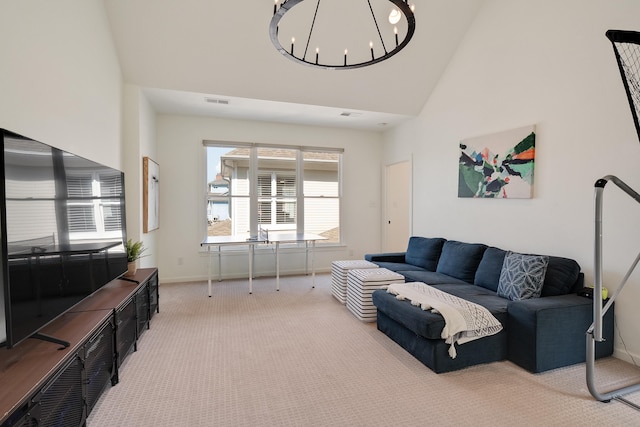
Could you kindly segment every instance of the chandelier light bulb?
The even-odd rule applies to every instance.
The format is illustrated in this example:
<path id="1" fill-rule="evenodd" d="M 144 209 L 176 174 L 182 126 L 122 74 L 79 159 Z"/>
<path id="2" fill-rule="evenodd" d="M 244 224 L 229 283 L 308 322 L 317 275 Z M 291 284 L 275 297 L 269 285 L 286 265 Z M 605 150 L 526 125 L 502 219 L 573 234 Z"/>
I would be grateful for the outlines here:
<path id="1" fill-rule="evenodd" d="M 402 15 L 399 10 L 398 10 L 394 8 L 390 13 L 388 18 L 390 23 L 393 25 L 397 24 L 400 20 Z"/>

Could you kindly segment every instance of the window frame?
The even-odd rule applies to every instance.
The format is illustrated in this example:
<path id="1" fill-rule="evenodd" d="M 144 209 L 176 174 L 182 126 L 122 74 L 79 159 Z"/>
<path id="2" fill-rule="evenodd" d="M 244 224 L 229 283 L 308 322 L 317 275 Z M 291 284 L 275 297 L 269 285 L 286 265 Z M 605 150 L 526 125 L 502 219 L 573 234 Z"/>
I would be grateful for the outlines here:
<path id="1" fill-rule="evenodd" d="M 276 230 L 281 229 L 294 230 L 291 226 L 295 225 L 295 232 L 300 233 L 305 233 L 305 202 L 310 199 L 336 199 L 338 204 L 337 219 L 339 232 L 337 241 L 317 242 L 323 246 L 338 246 L 343 244 L 342 231 L 342 186 L 343 148 L 268 144 L 258 143 L 235 142 L 211 140 L 203 140 L 203 145 L 205 152 L 205 183 L 208 190 L 208 173 L 209 169 L 207 147 L 238 149 L 244 148 L 249 150 L 249 164 L 247 174 L 247 178 L 249 182 L 249 195 L 233 195 L 229 191 L 228 198 L 230 206 L 234 199 L 249 198 L 249 234 L 256 237 L 261 226 L 259 215 L 259 203 L 268 198 L 277 203 L 291 201 L 295 202 L 295 222 L 278 224 L 269 228 Z M 337 196 L 304 196 L 304 152 L 315 152 L 331 154 L 337 154 Z M 295 196 L 275 195 L 268 197 L 260 196 L 259 187 L 259 176 L 268 173 L 294 176 L 290 173 L 295 172 Z M 272 170 L 268 167 L 260 168 L 258 152 L 259 148 L 291 150 L 295 151 L 295 170 Z M 208 194 L 205 194 L 205 227 L 208 221 L 207 212 L 209 204 Z"/>

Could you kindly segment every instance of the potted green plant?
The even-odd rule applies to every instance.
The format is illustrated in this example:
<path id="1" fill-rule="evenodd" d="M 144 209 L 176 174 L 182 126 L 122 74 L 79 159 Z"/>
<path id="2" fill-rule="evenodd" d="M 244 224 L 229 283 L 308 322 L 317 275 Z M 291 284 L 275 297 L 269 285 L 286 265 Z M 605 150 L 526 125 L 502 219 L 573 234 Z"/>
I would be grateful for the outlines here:
<path id="1" fill-rule="evenodd" d="M 135 274 L 137 269 L 137 260 L 142 257 L 143 252 L 147 249 L 144 246 L 143 242 L 139 241 L 133 242 L 132 239 L 128 239 L 125 246 L 127 258 L 128 265 L 128 269 L 126 275 L 131 276 Z"/>

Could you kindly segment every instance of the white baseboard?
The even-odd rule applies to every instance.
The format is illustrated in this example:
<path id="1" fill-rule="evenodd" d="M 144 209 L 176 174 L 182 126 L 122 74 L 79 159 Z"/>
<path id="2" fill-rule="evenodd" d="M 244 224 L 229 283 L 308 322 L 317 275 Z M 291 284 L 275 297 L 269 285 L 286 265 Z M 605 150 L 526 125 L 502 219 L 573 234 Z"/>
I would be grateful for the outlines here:
<path id="1" fill-rule="evenodd" d="M 189 276 L 167 277 L 163 277 L 160 275 L 159 282 L 164 283 L 197 282 L 208 281 L 208 275 Z M 232 274 L 226 274 L 222 273 L 222 281 L 227 280 L 248 279 L 246 273 Z M 304 269 L 299 270 L 280 271 L 280 277 L 301 275 L 305 274 Z M 255 272 L 254 279 L 267 278 L 275 278 L 275 274 L 272 272 Z M 316 269 L 315 274 L 327 274 L 332 271 L 329 269 L 320 268 L 322 269 Z M 218 277 L 216 272 L 212 277 L 212 282 L 218 282 Z"/>
<path id="2" fill-rule="evenodd" d="M 614 347 L 613 357 L 627 362 L 635 365 L 640 364 L 640 355 L 630 353 L 626 350 L 624 348 L 620 348 L 616 347 L 615 349 Z"/>

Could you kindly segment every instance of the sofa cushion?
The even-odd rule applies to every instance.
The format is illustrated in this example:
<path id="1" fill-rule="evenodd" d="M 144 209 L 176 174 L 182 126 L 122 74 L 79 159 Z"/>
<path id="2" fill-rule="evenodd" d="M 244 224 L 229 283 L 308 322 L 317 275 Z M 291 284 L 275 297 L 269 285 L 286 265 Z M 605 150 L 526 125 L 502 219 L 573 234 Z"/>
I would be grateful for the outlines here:
<path id="1" fill-rule="evenodd" d="M 514 252 L 508 252 L 505 257 L 499 281 L 497 292 L 498 295 L 513 301 L 531 298 L 536 298 L 540 297 L 549 261 L 549 256 L 519 254 Z"/>
<path id="2" fill-rule="evenodd" d="M 383 262 L 373 261 L 381 268 L 385 268 L 392 271 L 396 272 L 403 271 L 426 271 L 423 267 L 415 266 L 410 264 L 391 262 Z"/>
<path id="3" fill-rule="evenodd" d="M 444 318 L 440 314 L 425 310 L 411 304 L 410 300 L 399 300 L 393 295 L 388 293 L 384 290 L 375 290 L 372 295 L 372 301 L 376 308 L 417 335 L 430 339 L 440 339 L 445 323 Z M 507 323 L 507 312 L 508 300 L 498 297 L 495 293 L 473 285 L 448 284 L 433 287 L 483 306 L 489 310 L 504 327 Z"/>
<path id="4" fill-rule="evenodd" d="M 364 260 L 372 262 L 386 262 L 405 263 L 405 252 L 386 252 L 388 253 L 368 254 L 364 254 Z"/>
<path id="5" fill-rule="evenodd" d="M 505 256 L 508 251 L 493 247 L 488 247 L 485 251 L 476 272 L 474 283 L 476 285 L 495 292 L 497 291 L 499 281 Z"/>
<path id="6" fill-rule="evenodd" d="M 409 300 L 398 300 L 395 296 L 390 294 L 385 290 L 379 289 L 372 292 L 372 301 L 378 310 L 394 320 L 417 335 L 430 339 L 441 339 L 441 334 L 445 325 L 444 318 L 439 314 L 423 310 L 419 307 L 412 305 Z"/>
<path id="7" fill-rule="evenodd" d="M 441 238 L 429 238 L 413 236 L 409 240 L 408 247 L 405 256 L 405 262 L 412 265 L 418 266 L 430 271 L 435 271 L 438 264 L 438 262 L 445 239 Z"/>
<path id="8" fill-rule="evenodd" d="M 445 284 L 468 284 L 464 281 L 441 273 L 439 273 L 432 271 L 428 271 L 424 270 L 420 271 L 405 271 L 399 270 L 398 273 L 402 274 L 405 278 L 405 282 L 422 282 L 430 285 Z"/>
<path id="9" fill-rule="evenodd" d="M 545 297 L 550 296 L 564 295 L 570 293 L 580 274 L 580 266 L 575 260 L 561 257 L 550 256 L 541 296 Z"/>
<path id="10" fill-rule="evenodd" d="M 472 285 L 444 284 L 440 285 L 434 285 L 435 288 L 480 305 L 486 308 L 506 327 L 507 324 L 509 300 L 498 296 L 495 292 L 481 287 Z"/>
<path id="11" fill-rule="evenodd" d="M 470 284 L 474 283 L 475 274 L 484 252 L 487 246 L 483 244 L 474 244 L 455 241 L 446 241 L 443 246 L 441 255 L 437 265 L 436 272 L 457 278 Z"/>

